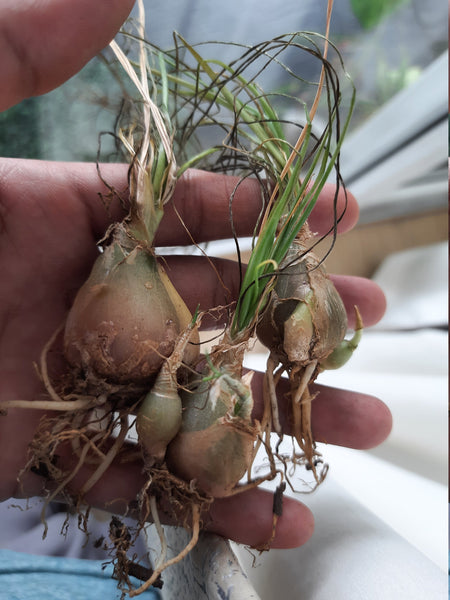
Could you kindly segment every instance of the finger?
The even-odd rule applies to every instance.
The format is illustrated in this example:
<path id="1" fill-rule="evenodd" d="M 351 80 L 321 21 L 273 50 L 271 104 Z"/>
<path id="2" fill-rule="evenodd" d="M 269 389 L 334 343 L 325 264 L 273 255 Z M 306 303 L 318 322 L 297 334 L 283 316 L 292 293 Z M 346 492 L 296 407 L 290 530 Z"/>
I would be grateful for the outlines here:
<path id="1" fill-rule="evenodd" d="M 169 256 L 163 261 L 168 275 L 190 310 L 194 312 L 198 307 L 202 310 L 208 310 L 214 307 L 225 306 L 237 299 L 240 283 L 238 262 L 225 259 L 196 256 Z M 332 276 L 333 281 L 343 300 L 347 312 L 350 329 L 355 326 L 355 315 L 354 306 L 358 306 L 364 325 L 368 327 L 378 322 L 384 313 L 386 305 L 385 297 L 378 285 L 368 279 L 350 276 Z M 214 323 L 206 320 L 203 324 L 205 328 L 212 327 Z M 199 285 L 193 285 L 193 281 L 198 281 Z M 220 320 L 217 325 L 224 322 Z"/>
<path id="2" fill-rule="evenodd" d="M 0 5 L 0 21 L 2 25 L 0 32 L 0 79 L 2 83 L 0 110 L 3 110 L 27 97 L 45 93 L 61 84 L 77 72 L 104 47 L 109 43 L 127 17 L 133 5 L 134 0 L 79 0 L 75 2 L 56 0 L 37 2 L 33 0 L 3 0 Z"/>
<path id="3" fill-rule="evenodd" d="M 324 386 L 316 384 L 311 386 L 311 392 L 317 395 L 312 404 L 312 412 L 313 434 L 316 441 L 357 449 L 368 449 L 376 447 L 386 440 L 392 429 L 392 416 L 387 406 L 379 399 L 370 395 Z"/>
<path id="4" fill-rule="evenodd" d="M 271 538 L 273 523 L 273 493 L 260 489 L 252 489 L 228 498 L 216 499 L 204 521 L 206 529 L 236 542 L 258 548 L 264 545 Z M 305 544 L 314 532 L 314 519 L 310 510 L 304 505 L 288 497 L 283 497 L 282 512 L 276 524 L 275 535 L 270 548 L 294 548 Z"/>
<path id="5" fill-rule="evenodd" d="M 387 437 L 391 427 L 391 416 L 385 405 L 374 397 L 321 386 L 314 386 L 313 392 L 319 392 L 312 405 L 313 430 L 316 440 L 349 447 L 363 449 L 370 448 L 380 443 Z M 240 543 L 256 547 L 264 544 L 271 538 L 273 519 L 273 494 L 259 489 L 252 489 L 228 498 L 216 499 L 207 513 L 202 516 L 205 529 Z M 86 500 L 89 505 L 118 514 L 130 514 L 130 507 L 145 483 L 141 464 L 128 463 L 114 463 L 96 485 L 87 493 Z M 293 548 L 304 544 L 312 535 L 314 527 L 313 516 L 307 507 L 289 498 L 284 498 L 282 513 L 277 522 L 275 537 L 271 544 L 272 548 Z M 74 493 L 82 486 L 87 477 L 85 468 L 71 481 L 71 489 Z M 163 511 L 161 516 L 164 523 L 175 524 L 174 517 Z M 282 425 L 289 434 L 289 424 L 285 416 Z M 33 492 L 38 493 L 37 484 L 35 480 Z M 286 398 L 280 397 L 280 403 L 286 402 Z"/>
<path id="6" fill-rule="evenodd" d="M 363 449 L 370 448 L 380 443 L 387 437 L 392 424 L 390 414 L 385 405 L 374 397 L 321 386 L 314 386 L 312 392 L 319 392 L 312 405 L 313 432 L 317 441 Z M 207 514 L 202 517 L 205 529 L 241 543 L 257 547 L 270 540 L 272 530 L 272 512 L 273 494 L 259 489 L 253 489 L 228 498 L 216 499 Z M 118 514 L 130 514 L 130 507 L 146 484 L 141 463 L 117 462 L 113 463 L 101 479 L 84 498 L 89 505 Z M 312 534 L 314 526 L 312 514 L 305 506 L 288 498 L 284 498 L 282 514 L 278 520 L 275 537 L 271 545 L 275 548 L 292 548 L 304 544 Z M 29 472 L 21 481 L 20 493 L 39 495 L 43 490 L 43 479 Z M 71 492 L 76 494 L 91 473 L 88 467 L 84 467 L 75 475 L 70 484 Z M 66 457 L 63 448 L 59 448 L 59 456 L 68 467 L 74 459 L 69 448 Z M 261 398 L 261 375 L 253 378 L 255 398 Z M 284 415 L 282 424 L 286 433 L 290 430 L 288 419 Z M 174 518 L 162 513 L 163 521 L 174 525 Z M 255 409 L 254 417 L 259 417 L 262 408 L 260 402 Z M 279 398 L 281 406 L 288 400 L 281 393 Z"/>
<path id="7" fill-rule="evenodd" d="M 0 159 L 0 181 L 5 192 L 12 190 L 19 194 L 45 192 L 47 202 L 60 207 L 61 192 L 72 192 L 71 197 L 77 198 L 89 217 L 95 241 L 101 237 L 110 224 L 123 219 L 125 215 L 124 205 L 127 197 L 127 178 L 128 166 L 124 164 L 101 164 L 98 171 L 96 165 L 91 163 L 73 163 L 12 159 Z M 157 233 L 156 246 L 182 245 L 232 237 L 229 200 L 239 178 L 193 170 L 188 170 L 178 181 L 173 200 L 166 205 L 165 214 Z M 239 186 L 232 205 L 234 227 L 238 236 L 252 236 L 262 205 L 259 187 L 255 180 L 245 179 Z M 312 231 L 321 235 L 326 235 L 333 223 L 334 186 L 326 185 L 309 220 Z M 347 231 L 355 225 L 358 214 L 358 206 L 353 196 L 349 194 L 345 213 L 337 229 L 341 232 Z M 342 190 L 338 197 L 338 213 L 340 215 L 346 201 Z M 100 201 L 99 194 L 106 195 L 113 191 L 111 202 Z"/>
<path id="8" fill-rule="evenodd" d="M 386 404 L 374 396 L 358 392 L 341 389 L 315 383 L 310 386 L 310 391 L 313 397 L 311 418 L 313 434 L 316 441 L 338 446 L 356 449 L 368 449 L 376 447 L 386 440 L 392 430 L 392 415 Z M 287 379 L 283 379 L 278 383 L 277 394 L 282 432 L 287 435 L 293 435 L 290 417 L 290 390 Z M 254 420 L 260 421 L 263 415 L 263 373 L 254 370 L 251 386 L 254 404 L 252 416 Z"/>
<path id="9" fill-rule="evenodd" d="M 364 327 L 369 327 L 374 325 L 380 321 L 386 310 L 386 299 L 383 291 L 376 283 L 368 279 L 360 277 L 343 275 L 331 275 L 331 278 L 342 299 L 347 312 L 349 328 L 355 328 L 355 314 L 354 307 L 357 306 L 361 314 Z"/>
<path id="10" fill-rule="evenodd" d="M 239 237 L 253 235 L 255 226 L 263 205 L 259 184 L 255 179 L 247 178 L 241 181 L 238 177 L 226 176 L 189 168 L 178 181 L 172 201 L 166 205 L 164 216 L 157 233 L 155 244 L 161 246 L 190 245 L 193 241 L 197 243 L 233 237 L 233 231 Z M 99 182 L 95 166 L 87 164 L 65 165 L 60 166 L 65 169 L 70 180 L 75 182 L 84 202 L 92 213 L 94 225 L 100 237 L 113 218 L 123 219 L 123 211 L 117 202 L 110 207 L 107 214 L 103 205 L 98 202 Z M 309 219 L 311 230 L 320 235 L 326 234 L 334 226 L 334 217 L 335 185 L 326 184 Z M 351 194 L 340 190 L 336 206 L 336 214 L 342 217 L 338 225 L 338 232 L 343 233 L 355 226 L 359 212 L 357 202 Z M 107 184 L 122 195 L 127 183 L 127 165 L 102 164 L 99 171 Z M 232 195 L 233 201 L 230 207 L 230 200 Z"/>
<path id="11" fill-rule="evenodd" d="M 265 544 L 272 537 L 273 517 L 273 493 L 259 489 L 251 489 L 227 498 L 215 499 L 208 511 L 202 515 L 202 526 L 207 530 L 239 543 L 257 547 Z M 98 484 L 89 493 L 86 497 L 87 502 L 94 507 L 101 508 L 107 507 L 109 511 L 121 514 L 129 513 L 130 502 L 133 502 L 144 485 L 142 471 L 134 464 L 127 467 L 113 465 Z M 314 527 L 314 520 L 311 512 L 306 506 L 286 497 L 283 501 L 282 513 L 277 523 L 276 534 L 271 546 L 275 548 L 292 548 L 302 545 L 311 537 Z M 174 506 L 170 511 L 165 503 L 160 515 L 162 522 L 173 525 L 177 524 L 175 514 L 177 510 Z M 116 499 L 112 504 L 110 499 Z"/>
<path id="12" fill-rule="evenodd" d="M 202 514 L 202 526 L 207 530 L 239 543 L 256 547 L 264 545 L 272 537 L 273 520 L 273 493 L 260 489 L 251 489 L 227 498 L 215 499 L 209 509 Z M 146 480 L 141 464 L 114 462 L 98 482 L 84 497 L 85 502 L 90 506 L 112 513 L 138 517 L 138 512 L 134 508 L 137 498 L 146 485 Z M 275 537 L 271 544 L 272 548 L 292 548 L 302 545 L 311 537 L 314 527 L 314 520 L 311 512 L 305 505 L 286 497 L 283 501 L 281 514 L 276 525 Z M 177 508 L 163 501 L 160 513 L 161 521 L 166 524 L 177 524 L 176 514 L 184 512 L 184 519 L 189 506 Z M 70 482 L 70 493 L 74 495 L 81 489 L 90 472 L 89 468 L 83 466 Z M 43 478 L 34 474 L 28 474 L 26 484 L 28 491 L 37 494 L 41 493 L 44 482 Z"/>
<path id="13" fill-rule="evenodd" d="M 191 244 L 193 239 L 197 243 L 233 237 L 233 231 L 239 237 L 253 235 L 255 226 L 263 205 L 260 187 L 256 179 L 248 178 L 241 181 L 238 177 L 227 176 L 189 168 L 178 181 L 173 199 L 165 208 L 165 213 L 156 237 L 156 245 L 165 246 Z M 347 232 L 356 225 L 359 214 L 358 204 L 352 194 L 341 189 L 335 199 L 335 186 L 327 183 L 321 192 L 314 209 L 308 220 L 311 230 L 319 235 L 325 235 L 334 227 L 335 217 L 340 219 L 337 228 L 339 233 Z M 101 165 L 101 172 L 105 180 L 113 187 L 119 190 L 124 188 L 126 171 L 123 166 L 113 165 Z M 85 200 L 93 197 L 93 191 L 86 187 L 84 191 Z M 233 197 L 231 207 L 229 197 Z"/>
<path id="14" fill-rule="evenodd" d="M 312 404 L 312 413 L 311 417 L 313 434 L 316 441 L 356 449 L 367 449 L 375 447 L 382 443 L 388 436 L 392 428 L 392 416 L 387 406 L 379 399 L 369 395 L 316 384 L 310 386 L 311 393 L 315 395 Z M 277 394 L 280 412 L 280 421 L 283 432 L 288 435 L 292 435 L 292 430 L 289 416 L 291 412 L 289 407 L 290 401 L 288 381 L 282 378 L 277 389 Z M 261 419 L 263 410 L 263 375 L 257 371 L 252 378 L 252 390 L 255 405 L 253 415 L 254 419 Z"/>
<path id="15" fill-rule="evenodd" d="M 193 169 L 186 172 L 178 182 L 172 203 L 168 204 L 156 238 L 156 245 L 169 245 L 190 244 L 193 239 L 198 242 L 229 238 L 233 237 L 230 214 L 231 210 L 234 229 L 237 236 L 251 236 L 254 232 L 255 225 L 262 208 L 262 201 L 259 183 L 254 179 L 248 178 L 243 180 L 236 189 L 239 178 L 200 171 Z M 311 230 L 321 235 L 326 234 L 334 225 L 334 211 L 333 207 L 335 187 L 327 184 L 322 192 L 320 198 L 309 219 Z M 356 201 L 350 193 L 346 202 L 343 190 L 338 196 L 337 214 L 341 215 L 346 204 L 346 209 L 339 224 L 338 231 L 342 232 L 347 231 L 355 225 L 358 217 L 358 209 Z M 230 208 L 230 198 L 233 194 L 233 201 Z"/>

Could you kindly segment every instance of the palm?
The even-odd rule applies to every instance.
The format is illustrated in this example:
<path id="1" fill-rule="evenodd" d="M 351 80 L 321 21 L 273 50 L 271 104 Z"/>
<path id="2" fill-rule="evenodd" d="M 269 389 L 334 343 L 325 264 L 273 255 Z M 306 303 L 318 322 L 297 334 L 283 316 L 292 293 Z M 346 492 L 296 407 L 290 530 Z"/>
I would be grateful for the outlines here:
<path id="1" fill-rule="evenodd" d="M 95 244 L 111 221 L 124 214 L 118 202 L 107 211 L 97 195 L 101 187 L 94 165 L 61 165 L 28 161 L 2 160 L 0 164 L 1 208 L 0 268 L 3 274 L 1 307 L 0 374 L 2 383 L 0 400 L 35 400 L 45 391 L 32 365 L 39 361 L 42 349 L 64 320 L 76 291 L 87 275 L 96 255 Z M 317 438 L 352 447 L 370 447 L 382 441 L 390 429 L 390 414 L 380 402 L 371 397 L 323 388 L 314 406 L 314 427 Z M 196 172 L 181 181 L 175 194 L 179 212 L 187 217 L 195 213 L 192 233 L 198 241 L 231 235 L 226 219 L 228 194 L 235 184 L 228 179 Z M 0 449 L 3 457 L 0 498 L 42 493 L 43 479 L 31 473 L 21 480 L 22 487 L 17 487 L 17 477 L 26 462 L 27 449 L 42 413 L 38 411 L 11 409 L 7 418 L 0 418 Z M 259 543 L 263 525 L 255 527 L 256 506 L 266 526 L 270 526 L 270 498 L 258 489 L 214 504 L 211 514 L 213 530 L 246 543 Z M 217 297 L 217 272 L 206 262 L 187 256 L 182 263 L 179 258 L 172 263 L 171 275 L 176 286 L 191 308 L 202 302 L 202 309 L 214 306 L 222 300 Z M 112 511 L 111 498 L 132 498 L 142 485 L 140 464 L 123 466 L 114 463 L 99 485 L 92 489 L 87 500 L 98 507 L 107 504 Z M 336 281 L 350 314 L 353 303 L 359 303 L 366 325 L 376 322 L 383 312 L 384 300 L 379 290 L 368 281 L 346 277 Z M 287 503 L 284 529 L 281 521 L 278 533 L 280 545 L 294 545 L 306 540 L 310 533 L 311 518 L 305 506 Z M 258 197 L 249 187 L 235 198 L 236 221 L 243 236 L 250 234 L 259 209 Z M 169 208 L 158 235 L 160 244 L 184 243 L 187 235 L 177 216 Z M 326 191 L 313 216 L 314 230 L 327 230 L 326 216 L 329 211 L 330 191 Z M 238 275 L 235 266 L 229 260 L 216 263 L 227 289 L 237 289 Z M 110 165 L 103 168 L 108 181 L 119 190 L 125 186 L 125 168 Z M 356 206 L 351 198 L 349 209 L 340 226 L 344 230 L 353 226 L 356 216 Z M 261 378 L 254 377 L 255 401 L 261 398 Z M 292 518 L 303 525 L 291 528 Z M 243 517 L 230 519 L 230 513 Z"/>
<path id="2" fill-rule="evenodd" d="M 1 400 L 34 400 L 43 390 L 33 366 L 39 359 L 44 345 L 62 322 L 76 290 L 85 277 L 95 257 L 95 235 L 89 212 L 75 186 L 46 185 L 45 168 L 40 164 L 40 171 L 34 170 L 35 175 L 39 174 L 42 185 L 37 185 L 36 179 L 16 169 L 11 169 L 12 161 L 3 161 L 2 166 L 2 235 L 0 239 L 0 267 L 3 277 L 0 320 L 2 324 L 0 343 Z M 39 416 L 35 411 L 25 411 L 17 414 L 13 410 L 7 419 L 0 419 L 0 442 L 3 456 L 9 458 L 3 466 L 9 476 L 3 478 L 0 496 L 7 497 L 13 495 L 18 467 L 23 465 L 27 446 Z M 14 428 L 11 419 L 16 419 L 20 426 Z"/>
<path id="3" fill-rule="evenodd" d="M 87 274 L 96 254 L 95 241 L 101 236 L 110 220 L 122 214 L 119 207 L 109 217 L 98 198 L 99 182 L 93 165 L 51 165 L 27 161 L 0 160 L 0 270 L 2 277 L 0 296 L 0 400 L 34 400 L 44 391 L 33 367 L 50 337 L 63 321 L 75 292 Z M 0 109 L 4 109 L 31 95 L 43 93 L 59 85 L 75 73 L 113 37 L 133 5 L 133 0 L 87 2 L 49 1 L 44 3 L 4 0 L 0 6 L 2 60 L 0 64 L 1 88 Z M 323 388 L 314 405 L 313 423 L 316 435 L 334 443 L 358 447 L 369 447 L 381 442 L 390 430 L 390 415 L 382 403 L 371 397 Z M 196 177 L 182 184 L 178 199 L 189 229 L 197 241 L 229 236 L 231 232 L 227 226 L 228 198 L 234 184 L 225 178 Z M 205 525 L 216 532 L 246 544 L 257 544 L 271 535 L 272 497 L 256 489 L 214 503 Z M 17 477 L 26 460 L 27 449 L 41 415 L 38 411 L 10 409 L 7 417 L 0 417 L 0 449 L 2 460 L 0 475 L 0 499 L 42 492 L 42 479 L 31 474 L 22 480 L 23 487 L 17 486 Z M 218 262 L 216 271 L 199 262 L 182 263 L 174 261 L 173 271 L 176 287 L 192 309 L 201 299 L 205 308 L 219 304 L 217 271 L 231 292 L 239 284 L 235 267 L 227 262 Z M 119 497 L 132 499 L 142 484 L 140 464 L 122 466 L 113 464 L 97 486 L 92 489 L 87 502 L 114 510 L 111 500 Z M 348 278 L 336 281 L 352 322 L 352 304 L 359 304 L 366 326 L 375 323 L 382 315 L 385 303 L 379 290 L 367 281 Z M 274 547 L 291 547 L 305 542 L 312 532 L 312 517 L 304 505 L 288 500 L 277 526 Z M 235 201 L 238 234 L 251 235 L 259 210 L 258 197 L 249 189 L 240 204 Z M 162 223 L 158 243 L 179 244 L 186 242 L 186 232 L 173 214 Z M 319 204 L 312 217 L 312 230 L 324 233 L 330 228 L 330 194 L 325 193 L 323 206 Z M 339 227 L 343 232 L 354 225 L 358 212 L 353 198 Z M 125 183 L 125 171 L 113 166 L 108 172 L 108 181 L 119 189 Z M 254 376 L 256 401 L 262 379 Z"/>

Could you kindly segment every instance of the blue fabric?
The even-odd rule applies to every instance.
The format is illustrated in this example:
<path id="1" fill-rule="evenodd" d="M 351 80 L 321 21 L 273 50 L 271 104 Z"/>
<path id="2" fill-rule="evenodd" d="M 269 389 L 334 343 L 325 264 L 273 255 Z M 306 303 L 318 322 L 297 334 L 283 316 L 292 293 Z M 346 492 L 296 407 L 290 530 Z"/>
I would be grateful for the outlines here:
<path id="1" fill-rule="evenodd" d="M 109 564 L 104 568 L 104 561 L 97 561 L 62 557 L 42 556 L 9 551 L 0 549 L 0 600 L 120 600 L 121 594 L 117 587 L 117 581 L 112 578 L 113 567 Z M 148 590 L 139 597 L 143 600 L 160 600 L 161 596 L 157 590 Z"/>

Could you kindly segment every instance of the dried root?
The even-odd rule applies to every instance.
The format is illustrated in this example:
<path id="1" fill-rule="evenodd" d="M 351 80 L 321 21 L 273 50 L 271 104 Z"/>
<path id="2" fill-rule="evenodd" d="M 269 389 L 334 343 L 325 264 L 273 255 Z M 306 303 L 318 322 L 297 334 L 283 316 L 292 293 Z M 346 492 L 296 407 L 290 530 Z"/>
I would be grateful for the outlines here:
<path id="1" fill-rule="evenodd" d="M 162 549 L 163 549 L 151 575 L 139 588 L 127 591 L 130 597 L 137 596 L 144 592 L 158 580 L 162 572 L 167 568 L 181 561 L 197 544 L 200 530 L 200 507 L 196 504 L 192 504 L 192 536 L 190 541 L 178 555 L 170 559 L 166 560 L 166 556 L 167 544 L 165 538 L 164 532 L 158 518 L 154 498 L 152 498 L 155 510 L 151 509 L 155 519 L 155 523 L 160 537 Z"/>
<path id="2" fill-rule="evenodd" d="M 135 511 L 138 516 L 136 529 L 133 534 L 116 516 L 112 518 L 110 530 L 110 538 L 113 543 L 115 574 L 124 593 L 131 597 L 138 596 L 151 586 L 162 587 L 161 575 L 165 569 L 181 561 L 192 549 L 196 545 L 201 527 L 201 513 L 208 508 L 213 499 L 200 493 L 194 486 L 176 477 L 163 466 L 157 468 L 151 467 L 147 472 L 147 481 L 138 495 Z M 136 557 L 129 558 L 128 553 L 132 548 L 136 537 L 149 521 L 153 524 L 159 537 L 160 545 L 159 555 L 152 569 L 144 568 L 135 561 Z M 184 549 L 175 557 L 167 559 L 168 546 L 161 520 L 161 513 L 168 520 L 182 524 L 185 529 L 192 531 L 191 539 Z M 144 582 L 138 587 L 133 587 L 130 577 L 136 577 Z"/>
<path id="3" fill-rule="evenodd" d="M 304 368 L 297 366 L 288 371 L 289 380 L 291 389 L 290 398 L 292 434 L 302 452 L 299 456 L 295 451 L 290 459 L 291 465 L 304 464 L 307 469 L 312 471 L 317 484 L 323 480 L 323 474 L 319 473 L 317 467 L 321 463 L 312 434 L 311 417 L 311 407 L 314 397 L 309 390 L 309 385 L 314 379 L 317 372 L 317 361 L 313 361 Z M 271 431 L 277 433 L 281 442 L 283 435 L 279 415 L 278 400 L 276 390 L 282 375 L 286 370 L 271 353 L 268 358 L 264 381 L 263 393 L 264 397 L 264 413 L 262 427 L 266 435 L 266 439 L 270 440 Z M 270 441 L 265 446 L 269 446 L 268 455 L 272 454 L 271 462 L 275 457 L 285 463 L 286 458 L 282 457 L 276 452 L 270 451 Z"/>

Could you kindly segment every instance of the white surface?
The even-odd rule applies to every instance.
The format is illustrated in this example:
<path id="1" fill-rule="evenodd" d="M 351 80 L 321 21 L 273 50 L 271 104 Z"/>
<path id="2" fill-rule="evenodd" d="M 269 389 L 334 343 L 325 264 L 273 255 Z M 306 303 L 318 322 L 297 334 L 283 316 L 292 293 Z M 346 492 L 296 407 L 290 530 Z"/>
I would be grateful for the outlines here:
<path id="1" fill-rule="evenodd" d="M 324 373 L 320 380 L 324 384 L 347 388 L 374 395 L 382 399 L 389 407 L 393 416 L 393 428 L 390 436 L 374 453 L 388 461 L 443 484 L 447 484 L 447 381 L 446 372 L 447 334 L 433 329 L 407 332 L 366 333 L 356 355 L 342 371 Z"/>
<path id="2" fill-rule="evenodd" d="M 406 540 L 355 500 L 354 496 L 330 478 L 325 481 L 319 493 L 303 498 L 313 511 L 316 519 L 316 526 L 313 538 L 303 547 L 292 550 L 273 550 L 260 556 L 253 556 L 243 547 L 235 547 L 240 559 L 262 600 L 421 600 L 425 598 L 436 600 L 447 599 L 447 575 Z"/>
<path id="3" fill-rule="evenodd" d="M 447 486 L 402 468 L 364 452 L 357 452 L 342 448 L 328 447 L 324 452 L 331 469 L 330 478 L 338 482 L 342 488 L 376 515 L 401 536 L 436 564 L 443 572 L 447 572 L 448 562 L 447 546 L 448 534 Z"/>
<path id="4" fill-rule="evenodd" d="M 336 480 L 346 491 L 436 563 L 444 571 L 447 567 L 447 409 L 445 364 L 446 348 L 446 334 L 440 331 L 423 330 L 408 332 L 393 332 L 366 333 L 357 352 L 351 360 L 342 370 L 323 373 L 318 380 L 323 384 L 368 393 L 382 399 L 389 407 L 393 415 L 393 431 L 381 447 L 372 451 L 359 451 L 330 446 L 321 445 L 321 450 L 330 468 L 329 478 Z M 249 368 L 261 369 L 265 363 L 265 355 L 250 355 L 246 361 Z M 323 486 L 315 495 L 327 494 Z"/>
<path id="5" fill-rule="evenodd" d="M 255 590 L 249 578 L 242 569 L 241 565 L 227 540 L 215 535 L 202 532 L 196 545 L 183 560 L 169 568 L 163 575 L 164 583 L 162 590 L 162 600 L 262 600 Z M 173 557 L 183 550 L 190 540 L 191 534 L 183 528 L 165 527 L 168 545 L 168 556 Z M 157 543 L 155 532 L 150 528 L 153 538 L 151 544 Z"/>
<path id="6" fill-rule="evenodd" d="M 322 383 L 372 394 L 383 399 L 393 413 L 393 433 L 380 448 L 373 451 L 360 451 L 321 444 L 320 449 L 330 469 L 327 479 L 312 495 L 297 495 L 298 499 L 308 505 L 315 515 L 316 526 L 313 538 L 302 548 L 286 551 L 273 551 L 256 559 L 257 567 L 252 569 L 252 557 L 243 548 L 237 548 L 238 555 L 262 600 L 330 600 L 421 600 L 424 596 L 435 600 L 447 598 L 448 533 L 447 474 L 447 408 L 445 366 L 446 334 L 440 331 L 424 331 L 366 333 L 358 352 L 342 370 L 324 373 L 320 379 Z M 261 368 L 265 360 L 264 355 L 253 355 L 247 362 L 251 368 Z"/>
<path id="7" fill-rule="evenodd" d="M 448 245 L 445 241 L 428 246 L 415 248 L 393 254 L 384 261 L 375 274 L 374 279 L 385 292 L 387 300 L 387 312 L 382 320 L 374 329 L 388 329 L 415 328 L 435 326 L 446 326 L 448 322 Z"/>

